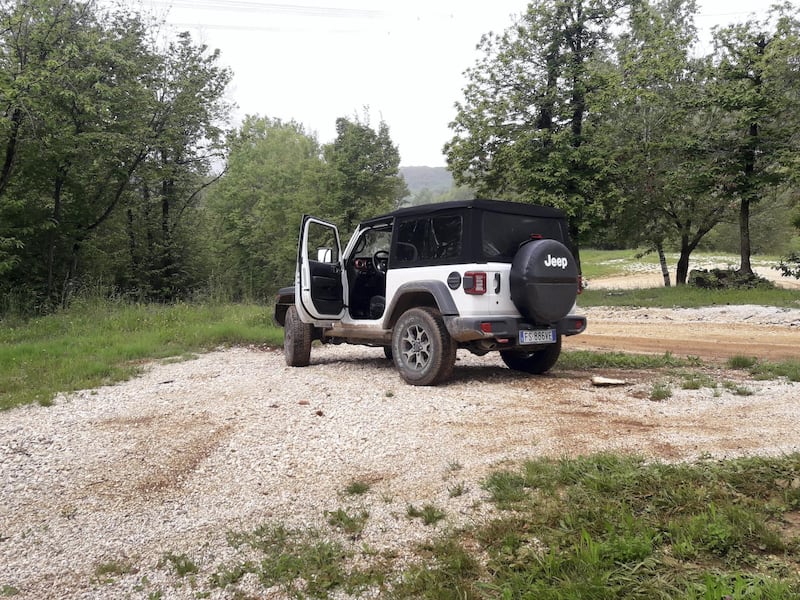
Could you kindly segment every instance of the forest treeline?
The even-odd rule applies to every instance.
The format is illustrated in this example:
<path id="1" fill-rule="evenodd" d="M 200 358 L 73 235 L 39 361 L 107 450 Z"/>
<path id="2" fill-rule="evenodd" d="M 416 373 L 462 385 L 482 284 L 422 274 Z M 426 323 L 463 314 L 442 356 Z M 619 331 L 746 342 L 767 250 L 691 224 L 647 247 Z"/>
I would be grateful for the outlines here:
<path id="1" fill-rule="evenodd" d="M 408 202 L 407 188 L 399 172 L 400 154 L 384 121 L 373 126 L 367 113 L 339 117 L 334 141 L 322 143 L 300 123 L 255 115 L 233 125 L 226 91 L 232 75 L 221 54 L 135 10 L 72 0 L 0 0 L 0 310 L 46 311 L 91 288 L 132 299 L 165 301 L 200 297 L 264 299 L 292 280 L 300 215 L 310 212 L 335 221 L 345 235 L 361 220 Z M 467 72 L 467 84 L 454 109 L 453 137 L 443 150 L 458 187 L 440 198 L 425 193 L 415 199 L 429 201 L 467 193 L 558 206 L 569 214 L 575 239 L 601 247 L 639 246 L 680 251 L 677 279 L 685 282 L 689 255 L 704 240 L 736 237 L 744 272 L 754 247 L 750 224 L 754 214 L 770 233 L 755 249 L 783 253 L 800 250 L 790 242 L 797 226 L 797 180 L 800 155 L 800 27 L 796 10 L 789 4 L 775 6 L 766 18 L 713 30 L 713 52 L 699 55 L 694 19 L 698 9 L 692 0 L 534 0 L 502 34 L 487 33 L 480 42 L 481 56 Z"/>

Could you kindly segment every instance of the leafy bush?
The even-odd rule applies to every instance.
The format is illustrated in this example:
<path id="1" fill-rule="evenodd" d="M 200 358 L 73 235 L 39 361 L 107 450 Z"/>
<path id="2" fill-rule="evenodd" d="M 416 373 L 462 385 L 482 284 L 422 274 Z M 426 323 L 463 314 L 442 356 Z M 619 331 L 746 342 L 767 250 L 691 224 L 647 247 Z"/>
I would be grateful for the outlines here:
<path id="1" fill-rule="evenodd" d="M 689 276 L 689 285 L 705 289 L 733 289 L 774 288 L 774 284 L 765 278 L 754 274 L 743 273 L 734 269 L 720 269 L 717 268 L 708 270 L 704 269 L 692 270 Z"/>
<path id="2" fill-rule="evenodd" d="M 800 252 L 792 252 L 786 257 L 781 259 L 778 265 L 772 268 L 779 271 L 785 276 L 800 279 Z"/>

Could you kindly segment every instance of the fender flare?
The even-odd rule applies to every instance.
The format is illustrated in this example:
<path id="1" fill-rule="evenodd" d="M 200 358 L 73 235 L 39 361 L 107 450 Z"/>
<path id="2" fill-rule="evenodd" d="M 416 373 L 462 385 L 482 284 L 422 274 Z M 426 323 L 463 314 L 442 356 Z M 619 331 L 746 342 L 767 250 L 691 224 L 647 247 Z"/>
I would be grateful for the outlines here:
<path id="1" fill-rule="evenodd" d="M 409 308 L 424 305 L 435 306 L 443 316 L 458 316 L 459 314 L 456 304 L 446 283 L 438 280 L 421 280 L 402 284 L 395 293 L 390 304 L 384 313 L 384 320 L 383 325 L 385 329 L 391 329 L 401 314 Z M 421 304 L 418 300 L 421 295 L 432 297 L 434 303 Z"/>

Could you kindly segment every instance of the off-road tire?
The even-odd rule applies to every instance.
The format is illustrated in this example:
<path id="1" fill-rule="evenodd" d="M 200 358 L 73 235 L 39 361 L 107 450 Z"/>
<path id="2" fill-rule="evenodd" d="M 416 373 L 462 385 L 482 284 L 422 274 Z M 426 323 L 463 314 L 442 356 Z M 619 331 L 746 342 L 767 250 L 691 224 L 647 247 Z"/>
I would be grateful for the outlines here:
<path id="1" fill-rule="evenodd" d="M 313 325 L 304 323 L 300 319 L 295 306 L 290 306 L 287 311 L 285 320 L 284 331 L 284 354 L 286 365 L 294 367 L 303 367 L 308 365 L 310 361 L 310 353 L 313 334 Z"/>
<path id="2" fill-rule="evenodd" d="M 401 315 L 393 330 L 392 351 L 394 362 L 402 378 L 408 384 L 422 386 L 436 385 L 448 379 L 452 373 L 455 361 L 457 345 L 449 334 L 438 310 L 426 307 L 411 308 Z"/>
<path id="3" fill-rule="evenodd" d="M 535 374 L 541 374 L 550 370 L 556 363 L 560 355 L 562 336 L 559 335 L 556 342 L 547 346 L 543 349 L 534 351 L 527 351 L 511 350 L 501 351 L 500 354 L 503 361 L 510 369 Z"/>

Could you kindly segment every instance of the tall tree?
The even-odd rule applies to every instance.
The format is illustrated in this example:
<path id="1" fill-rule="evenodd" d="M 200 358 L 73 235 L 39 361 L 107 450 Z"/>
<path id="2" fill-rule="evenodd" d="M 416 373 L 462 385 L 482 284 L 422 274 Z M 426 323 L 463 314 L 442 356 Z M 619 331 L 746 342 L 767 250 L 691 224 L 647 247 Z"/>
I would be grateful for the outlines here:
<path id="1" fill-rule="evenodd" d="M 729 115 L 725 124 L 726 138 L 719 151 L 725 155 L 726 167 L 722 173 L 720 184 L 727 194 L 739 203 L 740 271 L 752 275 L 750 223 L 751 208 L 786 180 L 786 167 L 797 163 L 798 149 L 796 138 L 797 115 L 800 111 L 800 98 L 798 94 L 797 57 L 800 53 L 800 23 L 798 10 L 787 4 L 774 6 L 768 17 L 714 30 L 716 78 L 714 91 L 715 103 Z"/>
<path id="2" fill-rule="evenodd" d="M 152 121 L 155 134 L 153 146 L 137 176 L 138 195 L 130 195 L 127 210 L 129 247 L 131 251 L 131 271 L 146 294 L 154 298 L 171 299 L 191 285 L 191 278 L 184 265 L 191 249 L 180 243 L 180 232 L 189 213 L 196 208 L 203 191 L 221 175 L 225 152 L 226 133 L 221 127 L 227 122 L 230 106 L 225 99 L 225 92 L 231 77 L 230 70 L 219 65 L 220 51 L 209 52 L 207 46 L 194 44 L 188 33 L 183 33 L 162 52 L 158 70 L 154 73 L 152 91 L 155 109 Z"/>
<path id="3" fill-rule="evenodd" d="M 663 247 L 668 243 L 676 242 L 680 251 L 676 272 L 676 284 L 684 284 L 687 280 L 690 255 L 702 239 L 725 216 L 727 204 L 715 191 L 713 178 L 708 175 L 714 170 L 713 138 L 718 121 L 708 103 L 705 60 L 691 58 L 691 48 L 695 40 L 694 15 L 696 8 L 693 0 L 643 1 L 632 5 L 627 28 L 616 39 L 616 61 L 608 85 L 601 95 L 605 98 L 602 109 L 604 121 L 597 141 L 605 143 L 607 156 L 619 166 L 619 182 L 624 199 L 615 210 L 616 234 L 628 244 L 643 244 L 659 253 L 665 284 L 670 285 Z"/>
<path id="4" fill-rule="evenodd" d="M 408 192 L 405 182 L 399 172 L 400 155 L 397 147 L 392 141 L 387 123 L 381 121 L 377 130 L 372 128 L 367 117 L 339 118 L 336 122 L 336 139 L 324 147 L 324 156 L 330 170 L 330 184 L 328 197 L 323 212 L 342 226 L 343 231 L 352 232 L 360 221 L 396 208 Z"/>
<path id="5" fill-rule="evenodd" d="M 208 122 L 215 105 L 192 80 L 197 79 L 197 61 L 190 60 L 195 49 L 185 36 L 169 56 L 150 39 L 149 22 L 137 13 L 122 9 L 100 12 L 93 3 L 70 0 L 31 0 L 24 2 L 3 2 L 0 24 L 0 124 L 0 273 L 5 274 L 0 289 L 25 289 L 41 303 L 50 303 L 65 295 L 87 272 L 80 260 L 85 249 L 95 244 L 123 221 L 114 219 L 125 200 L 132 201 L 131 186 L 144 180 L 146 165 L 152 174 L 155 152 L 169 147 L 175 168 L 200 175 L 198 158 L 205 140 L 218 137 L 213 128 L 196 129 L 196 123 Z M 170 96 L 168 91 L 180 89 L 186 93 Z M 223 76 L 208 87 L 228 82 Z M 193 105 L 181 99 L 197 96 Z M 193 110 L 197 116 L 193 121 L 186 115 Z"/>
<path id="6" fill-rule="evenodd" d="M 300 222 L 303 213 L 317 214 L 327 197 L 326 188 L 327 168 L 321 156 L 321 149 L 315 137 L 305 132 L 300 124 L 253 116 L 248 116 L 232 140 L 227 172 L 209 192 L 208 207 L 213 224 L 213 236 L 216 241 L 216 280 L 236 298 L 266 298 L 282 287 L 293 282 Z"/>
<path id="7" fill-rule="evenodd" d="M 142 82 L 153 67 L 152 54 L 146 47 L 144 26 L 139 19 L 122 10 L 105 21 L 94 10 L 92 3 L 33 0 L 22 3 L 10 3 L 3 7 L 2 81 L 0 91 L 5 110 L 0 143 L 4 151 L 0 190 L 0 222 L 17 240 L 14 272 L 7 273 L 15 285 L 30 288 L 46 301 L 56 294 L 56 281 L 69 282 L 74 274 L 75 248 L 108 217 L 145 155 L 149 136 L 147 95 Z"/>
<path id="8" fill-rule="evenodd" d="M 475 187 L 482 193 L 497 193 L 526 201 L 548 204 L 564 209 L 570 218 L 572 236 L 576 239 L 604 216 L 604 201 L 611 192 L 607 186 L 609 164 L 595 154 L 591 143 L 593 132 L 593 94 L 603 87 L 596 65 L 603 63 L 607 54 L 610 29 L 619 19 L 627 2 L 623 0 L 535 0 L 513 26 L 501 34 L 486 34 L 479 44 L 484 56 L 467 73 L 469 83 L 464 90 L 464 99 L 456 104 L 457 114 L 451 125 L 455 135 L 445 147 L 448 164 L 457 182 Z"/>

